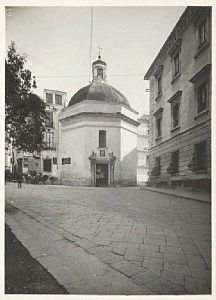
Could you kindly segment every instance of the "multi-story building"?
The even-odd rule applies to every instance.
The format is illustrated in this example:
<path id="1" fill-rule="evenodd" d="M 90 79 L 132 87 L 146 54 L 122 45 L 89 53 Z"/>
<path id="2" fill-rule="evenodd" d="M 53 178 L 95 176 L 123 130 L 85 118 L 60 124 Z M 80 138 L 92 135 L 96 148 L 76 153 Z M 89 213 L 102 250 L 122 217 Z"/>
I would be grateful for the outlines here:
<path id="1" fill-rule="evenodd" d="M 149 155 L 150 183 L 157 183 L 161 184 L 168 181 L 172 184 L 210 189 L 211 181 L 211 7 L 187 7 L 148 70 L 143 79 L 150 80 L 150 124 Z"/>
<path id="2" fill-rule="evenodd" d="M 144 114 L 137 120 L 140 124 L 138 128 L 137 152 L 138 156 L 137 160 L 138 164 L 137 167 L 137 184 L 140 185 L 147 185 L 149 177 L 148 155 L 148 148 L 149 128 L 149 116 L 145 114 Z"/>
<path id="3" fill-rule="evenodd" d="M 66 96 L 67 96 L 66 92 L 58 91 L 54 90 L 44 89 L 44 100 L 48 106 L 47 107 L 47 111 L 49 118 L 46 123 L 46 130 L 44 136 L 44 140 L 46 143 L 46 150 L 41 151 L 40 159 L 41 171 L 44 175 L 48 175 L 57 176 L 58 170 L 57 157 L 59 156 L 57 155 L 59 144 L 58 142 L 59 136 L 58 137 L 59 131 L 59 114 L 62 109 L 66 104 Z"/>
<path id="4" fill-rule="evenodd" d="M 60 112 L 66 103 L 66 92 L 44 89 L 43 94 L 44 92 L 43 98 L 47 105 L 47 113 L 49 117 L 46 122 L 46 129 L 44 135 L 44 140 L 46 143 L 46 149 L 39 154 L 35 153 L 34 154 L 23 151 L 16 151 L 14 148 L 14 162 L 17 172 L 28 173 L 30 174 L 33 171 L 45 175 L 54 176 L 58 176 L 57 172 L 58 172 L 57 162 L 58 140 L 59 124 L 58 117 Z"/>

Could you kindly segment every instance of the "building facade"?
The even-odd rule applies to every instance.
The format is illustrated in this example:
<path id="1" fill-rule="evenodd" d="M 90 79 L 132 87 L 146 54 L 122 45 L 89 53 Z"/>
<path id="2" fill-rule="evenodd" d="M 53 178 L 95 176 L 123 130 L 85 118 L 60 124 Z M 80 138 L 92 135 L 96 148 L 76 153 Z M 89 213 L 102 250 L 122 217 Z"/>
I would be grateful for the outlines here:
<path id="1" fill-rule="evenodd" d="M 45 126 L 44 141 L 46 144 L 46 149 L 39 154 L 35 152 L 36 153 L 29 153 L 25 151 L 19 151 L 15 149 L 11 149 L 11 155 L 13 162 L 15 173 L 19 172 L 27 174 L 31 174 L 32 172 L 44 175 L 56 177 L 58 176 L 57 153 L 58 147 L 59 122 L 58 117 L 60 112 L 65 105 L 67 96 L 66 92 L 44 89 L 43 94 L 43 99 L 47 105 L 46 109 L 48 117 Z M 9 155 L 6 156 L 9 157 Z"/>
<path id="2" fill-rule="evenodd" d="M 116 89 L 106 82 L 107 76 L 106 72 L 107 66 L 100 56 L 92 65 L 92 83 L 80 89 L 71 99 L 67 108 L 64 108 L 59 115 L 59 149 L 58 153 L 59 171 L 59 175 L 60 183 L 70 185 L 99 186 L 124 186 L 137 184 L 137 128 L 139 124 L 137 120 L 138 113 L 130 107 L 128 100 Z"/>
<path id="3" fill-rule="evenodd" d="M 40 159 L 41 173 L 44 175 L 58 177 L 58 161 L 57 156 L 58 158 L 59 138 L 59 115 L 61 111 L 66 105 L 66 99 L 67 95 L 66 92 L 58 91 L 54 90 L 44 89 L 43 94 L 44 92 L 44 100 L 47 105 L 47 110 L 48 118 L 46 124 L 46 128 L 44 136 L 44 140 L 46 144 L 46 150 L 43 150 L 40 155 Z"/>
<path id="4" fill-rule="evenodd" d="M 144 185 L 144 186 L 148 185 L 149 173 L 148 159 L 149 160 L 148 154 L 149 142 L 148 144 L 149 132 L 149 116 L 145 114 L 144 114 L 137 120 L 140 124 L 138 128 L 137 152 L 138 156 L 137 173 L 137 184 L 141 186 Z"/>
<path id="5" fill-rule="evenodd" d="M 211 7 L 187 7 L 155 59 L 145 75 L 144 80 L 150 80 L 150 122 L 149 157 L 150 181 L 151 185 L 167 183 L 174 185 L 188 186 L 210 190 L 211 182 Z"/>

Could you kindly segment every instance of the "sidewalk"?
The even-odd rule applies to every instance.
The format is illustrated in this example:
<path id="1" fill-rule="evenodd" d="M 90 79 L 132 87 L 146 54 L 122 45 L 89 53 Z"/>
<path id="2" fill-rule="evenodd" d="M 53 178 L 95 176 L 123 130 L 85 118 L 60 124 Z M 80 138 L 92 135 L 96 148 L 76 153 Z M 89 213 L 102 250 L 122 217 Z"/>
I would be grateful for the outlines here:
<path id="1" fill-rule="evenodd" d="M 140 187 L 144 190 L 155 192 L 159 193 L 173 196 L 177 196 L 181 198 L 187 199 L 204 202 L 211 204 L 211 194 L 203 191 L 186 190 L 186 189 L 179 188 L 153 187 Z"/>
<path id="2" fill-rule="evenodd" d="M 67 290 L 62 286 L 47 272 L 45 268 L 34 259 L 32 258 L 27 250 L 14 235 L 9 227 L 5 224 L 5 294 L 68 294 Z M 13 207 L 10 207 L 10 211 L 14 211 Z"/>

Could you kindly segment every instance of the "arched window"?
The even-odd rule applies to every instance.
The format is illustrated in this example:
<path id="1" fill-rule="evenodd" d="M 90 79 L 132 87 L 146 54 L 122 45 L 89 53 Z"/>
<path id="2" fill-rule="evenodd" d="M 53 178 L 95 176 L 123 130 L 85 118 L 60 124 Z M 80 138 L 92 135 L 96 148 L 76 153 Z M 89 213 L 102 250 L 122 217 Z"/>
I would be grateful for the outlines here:
<path id="1" fill-rule="evenodd" d="M 106 147 L 106 131 L 104 130 L 100 130 L 99 133 L 99 147 Z"/>
<path id="2" fill-rule="evenodd" d="M 98 68 L 97 71 L 97 77 L 103 78 L 103 69 L 102 68 Z"/>

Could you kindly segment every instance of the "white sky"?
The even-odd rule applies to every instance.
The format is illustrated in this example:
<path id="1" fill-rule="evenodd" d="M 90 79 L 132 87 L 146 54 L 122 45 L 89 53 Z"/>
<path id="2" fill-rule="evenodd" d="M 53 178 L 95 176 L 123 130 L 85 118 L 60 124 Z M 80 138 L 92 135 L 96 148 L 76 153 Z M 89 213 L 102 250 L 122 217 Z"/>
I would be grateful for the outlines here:
<path id="1" fill-rule="evenodd" d="M 6 48 L 12 39 L 16 44 L 19 53 L 26 53 L 28 56 L 26 65 L 36 77 L 38 87 L 35 92 L 41 96 L 44 88 L 65 91 L 68 101 L 77 90 L 89 83 L 90 24 L 91 7 L 26 7 L 14 7 L 10 17 L 6 17 Z M 107 82 L 115 87 L 125 95 L 130 103 L 131 107 L 135 109 L 141 114 L 149 112 L 148 95 L 145 91 L 148 86 L 148 82 L 143 80 L 143 76 L 149 67 L 184 10 L 185 7 L 172 6 L 168 7 L 97 7 L 94 10 L 92 53 L 92 61 L 97 59 L 99 43 L 103 49 L 100 54 L 107 64 Z M 135 76 L 110 76 L 113 75 L 130 75 L 132 74 L 140 74 Z M 71 77 L 58 77 L 60 76 L 73 76 Z"/>

